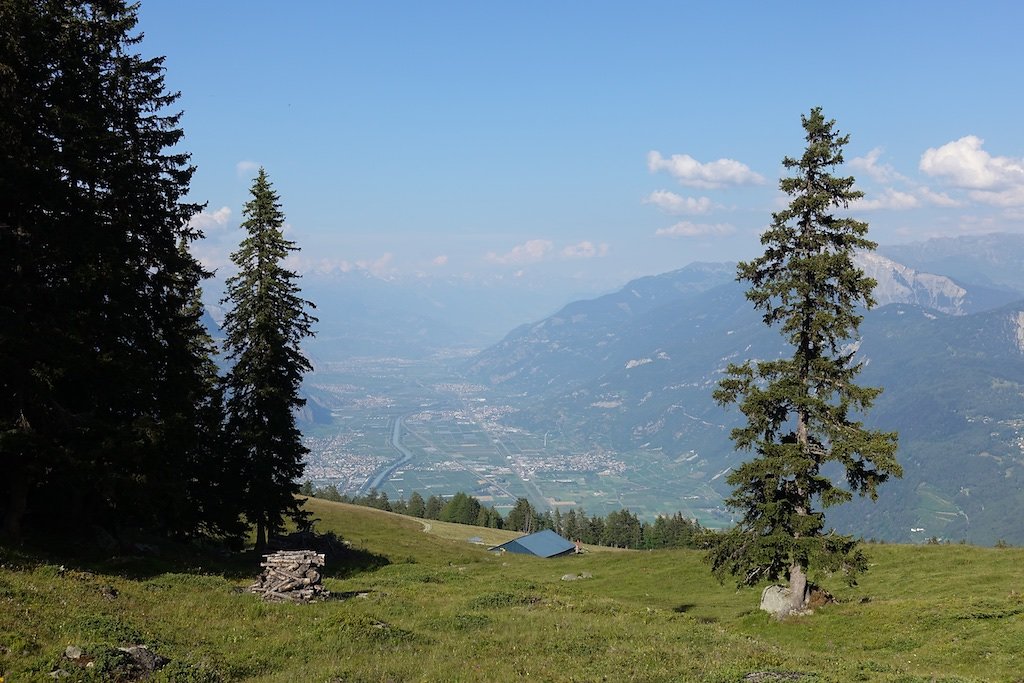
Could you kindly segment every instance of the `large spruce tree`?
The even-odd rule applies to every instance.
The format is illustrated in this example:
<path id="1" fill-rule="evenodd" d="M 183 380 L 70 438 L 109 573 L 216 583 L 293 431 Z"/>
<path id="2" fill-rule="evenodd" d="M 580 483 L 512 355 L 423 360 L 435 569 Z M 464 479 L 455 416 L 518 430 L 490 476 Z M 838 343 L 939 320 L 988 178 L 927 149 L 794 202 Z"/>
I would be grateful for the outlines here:
<path id="1" fill-rule="evenodd" d="M 882 389 L 857 386 L 855 381 L 862 364 L 855 360 L 861 307 L 873 307 L 872 291 L 876 283 L 853 264 L 854 251 L 875 249 L 876 244 L 867 239 L 867 223 L 833 214 L 864 194 L 854 188 L 854 178 L 831 174 L 843 161 L 842 151 L 850 136 L 837 133 L 834 120 L 826 120 L 817 107 L 802 118 L 807 144 L 801 159 L 785 158 L 782 164 L 794 174 L 780 180 L 779 188 L 791 198 L 788 208 L 773 214 L 771 226 L 762 234 L 763 256 L 738 265 L 738 280 L 749 282 L 747 297 L 762 312 L 765 325 L 778 326 L 793 349 L 792 357 L 730 366 L 713 397 L 722 405 L 737 403 L 747 422 L 730 434 L 737 448 L 755 453 L 755 457 L 733 470 L 727 479 L 734 491 L 726 503 L 743 514 L 736 527 L 715 537 L 707 555 L 717 576 L 736 575 L 745 584 L 788 578 L 793 612 L 802 609 L 806 602 L 808 570 L 841 571 L 850 580 L 867 565 L 853 538 L 824 530 L 824 509 L 851 499 L 853 492 L 875 498 L 879 484 L 903 473 L 895 458 L 897 435 L 868 429 L 854 415 L 868 410 Z M 842 471 L 847 487 L 839 486 L 827 475 Z"/>
<path id="2" fill-rule="evenodd" d="M 306 402 L 298 395 L 302 376 L 312 368 L 300 348 L 300 342 L 311 334 L 316 319 L 308 312 L 314 304 L 301 298 L 296 274 L 283 266 L 287 256 L 299 248 L 283 236 L 284 213 L 265 171 L 261 168 L 251 187 L 251 199 L 244 208 L 246 236 L 231 257 L 239 272 L 227 280 L 227 295 L 223 301 L 231 306 L 225 320 L 226 349 L 233 364 L 226 378 L 229 437 L 237 453 L 242 480 L 243 509 L 248 521 L 256 527 L 256 549 L 263 550 L 269 534 L 282 528 L 285 515 L 300 516 L 299 503 L 296 499 L 307 449 L 302 443 L 294 412 Z"/>
<path id="3" fill-rule="evenodd" d="M 173 500 L 196 500 L 193 483 L 209 480 L 208 459 L 199 455 L 195 432 L 175 425 L 196 420 L 197 405 L 214 406 L 204 394 L 210 349 L 198 342 L 194 298 L 204 272 L 183 245 L 199 237 L 187 222 L 200 207 L 185 200 L 193 170 L 188 155 L 175 148 L 181 139 L 180 114 L 168 111 L 178 96 L 165 90 L 162 59 L 139 56 L 136 7 L 121 0 L 91 2 L 0 0 L 0 463 L 4 529 L 17 535 L 26 517 L 42 525 L 70 522 L 81 528 L 93 522 L 113 531 L 130 526 L 158 527 L 172 533 L 194 533 L 203 525 L 194 515 L 168 518 L 164 513 Z M 220 417 L 206 416 L 212 426 Z"/>

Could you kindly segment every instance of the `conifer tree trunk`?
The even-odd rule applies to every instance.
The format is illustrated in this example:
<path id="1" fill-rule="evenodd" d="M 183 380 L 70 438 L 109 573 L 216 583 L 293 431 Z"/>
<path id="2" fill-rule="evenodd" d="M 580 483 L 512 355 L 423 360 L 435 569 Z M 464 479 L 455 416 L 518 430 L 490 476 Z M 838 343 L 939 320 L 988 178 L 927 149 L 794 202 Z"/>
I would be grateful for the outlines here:
<path id="1" fill-rule="evenodd" d="M 24 470 L 17 465 L 7 473 L 9 477 L 8 482 L 9 489 L 6 513 L 4 517 L 4 533 L 8 538 L 19 539 L 22 531 L 21 525 L 27 506 L 29 482 Z"/>
<path id="2" fill-rule="evenodd" d="M 789 581 L 790 595 L 790 611 L 794 613 L 800 612 L 806 607 L 808 596 L 808 590 L 807 577 L 803 567 L 799 562 L 794 562 L 790 567 L 790 577 Z"/>
<path id="3" fill-rule="evenodd" d="M 266 550 L 268 543 L 267 532 L 266 527 L 262 518 L 261 518 L 256 521 L 255 553 L 260 554 Z"/>

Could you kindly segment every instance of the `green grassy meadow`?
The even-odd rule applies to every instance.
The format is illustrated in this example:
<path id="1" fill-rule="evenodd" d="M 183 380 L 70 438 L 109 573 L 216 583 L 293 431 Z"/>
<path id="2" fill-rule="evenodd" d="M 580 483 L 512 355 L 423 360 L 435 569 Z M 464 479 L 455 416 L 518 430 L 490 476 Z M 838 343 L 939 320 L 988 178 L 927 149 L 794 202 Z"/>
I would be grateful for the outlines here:
<path id="1" fill-rule="evenodd" d="M 250 553 L 228 557 L 164 552 L 158 559 L 125 557 L 85 564 L 4 547 L 0 562 L 0 674 L 4 683 L 54 680 L 48 675 L 60 666 L 72 674 L 63 680 L 103 681 L 102 665 L 88 669 L 68 666 L 61 656 L 68 644 L 96 653 L 113 646 L 141 643 L 172 661 L 149 681 L 504 681 L 523 678 L 544 681 L 740 681 L 745 680 L 862 681 L 1024 681 L 1024 550 L 969 547 L 872 545 L 867 548 L 872 565 L 857 587 L 847 588 L 837 579 L 814 577 L 840 600 L 808 616 L 777 623 L 757 609 L 760 590 L 718 585 L 696 551 L 600 551 L 549 560 L 513 555 L 498 556 L 465 540 L 474 535 L 494 544 L 512 536 L 506 532 L 432 522 L 428 532 L 423 522 L 375 510 L 311 499 L 308 503 L 321 531 L 333 530 L 354 545 L 350 562 L 326 569 L 331 601 L 307 605 L 265 604 L 242 590 L 259 573 L 259 558 Z M 563 582 L 562 575 L 584 573 L 593 578 Z"/>

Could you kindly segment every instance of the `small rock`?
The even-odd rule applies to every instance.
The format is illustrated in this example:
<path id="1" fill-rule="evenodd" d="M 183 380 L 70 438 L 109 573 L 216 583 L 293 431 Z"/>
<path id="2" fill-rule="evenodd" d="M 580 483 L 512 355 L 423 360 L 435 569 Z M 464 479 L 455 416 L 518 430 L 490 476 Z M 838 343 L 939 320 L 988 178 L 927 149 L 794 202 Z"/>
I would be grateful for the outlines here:
<path id="1" fill-rule="evenodd" d="M 588 572 L 583 572 L 578 576 L 582 579 L 587 579 L 594 578 L 592 574 Z"/>
<path id="2" fill-rule="evenodd" d="M 578 579 L 578 576 L 574 574 L 566 574 L 561 577 L 562 582 L 563 581 L 574 581 Z"/>
<path id="3" fill-rule="evenodd" d="M 755 683 L 764 683 L 778 681 L 797 681 L 804 677 L 804 674 L 797 672 L 760 671 L 758 672 L 752 672 L 745 675 L 742 680 L 746 682 Z"/>
<path id="4" fill-rule="evenodd" d="M 70 677 L 70 673 L 62 669 L 57 669 L 49 674 L 49 677 L 55 679 L 59 679 L 67 677 Z"/>
<path id="5" fill-rule="evenodd" d="M 83 653 L 82 649 L 78 647 L 73 645 L 68 645 L 65 650 L 64 655 L 67 659 L 76 660 L 82 657 Z"/>
<path id="6" fill-rule="evenodd" d="M 166 665 L 170 661 L 167 659 L 150 651 L 146 645 L 135 645 L 137 646 L 121 647 L 117 649 L 129 655 L 137 665 L 147 671 L 152 672 Z"/>

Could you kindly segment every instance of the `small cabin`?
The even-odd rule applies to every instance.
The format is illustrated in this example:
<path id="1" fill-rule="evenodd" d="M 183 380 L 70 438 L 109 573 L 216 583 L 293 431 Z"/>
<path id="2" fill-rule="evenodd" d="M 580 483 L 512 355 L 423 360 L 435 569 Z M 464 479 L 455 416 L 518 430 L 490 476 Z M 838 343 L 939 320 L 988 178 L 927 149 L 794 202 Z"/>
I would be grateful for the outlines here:
<path id="1" fill-rule="evenodd" d="M 520 537 L 491 548 L 492 551 L 504 551 L 521 554 L 529 554 L 545 558 L 556 557 L 570 553 L 575 550 L 575 544 L 553 531 L 548 529 Z"/>

